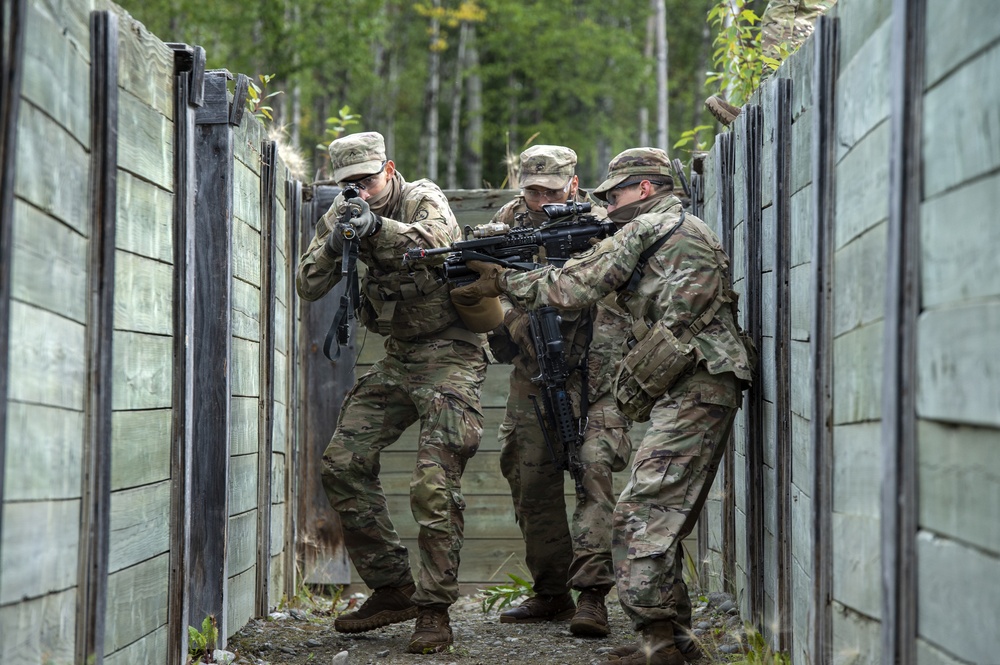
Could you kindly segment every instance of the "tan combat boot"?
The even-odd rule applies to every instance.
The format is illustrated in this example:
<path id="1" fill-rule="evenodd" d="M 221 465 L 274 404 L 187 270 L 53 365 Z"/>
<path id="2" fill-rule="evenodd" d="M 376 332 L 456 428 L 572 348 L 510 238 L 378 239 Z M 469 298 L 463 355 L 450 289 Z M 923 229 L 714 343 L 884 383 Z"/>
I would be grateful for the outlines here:
<path id="1" fill-rule="evenodd" d="M 716 119 L 725 126 L 729 125 L 742 113 L 740 108 L 728 103 L 725 99 L 717 95 L 714 95 L 705 100 L 704 104 Z"/>
<path id="2" fill-rule="evenodd" d="M 538 595 L 529 598 L 517 607 L 506 610 L 500 614 L 500 623 L 535 623 L 547 621 L 561 621 L 569 619 L 574 615 L 575 607 L 572 597 L 569 593 L 554 596 Z"/>
<path id="3" fill-rule="evenodd" d="M 438 653 L 448 648 L 453 642 L 453 635 L 450 625 L 450 618 L 447 608 L 420 607 L 417 616 L 416 627 L 407 648 L 408 653 L 423 654 Z"/>
<path id="4" fill-rule="evenodd" d="M 571 633 L 578 636 L 597 637 L 606 637 L 609 633 L 607 609 L 605 603 L 605 592 L 585 590 L 580 593 L 577 603 L 577 607 L 570 624 Z"/>
<path id="5" fill-rule="evenodd" d="M 616 650 L 608 654 L 608 661 L 617 663 L 619 665 L 684 665 L 685 661 L 684 657 L 674 644 L 673 621 L 658 621 L 652 623 L 643 629 L 643 637 L 641 647 L 626 655 L 620 656 L 615 653 Z M 620 647 L 622 651 L 629 647 Z"/>
<path id="6" fill-rule="evenodd" d="M 694 665 L 701 665 L 709 663 L 698 643 L 698 639 L 683 628 L 675 624 L 674 629 L 674 640 L 675 646 L 681 653 L 685 661 Z M 644 644 L 641 638 L 632 644 L 618 647 L 607 653 L 609 657 L 614 656 L 620 659 L 633 654 L 640 650 Z"/>
<path id="7" fill-rule="evenodd" d="M 383 587 L 375 590 L 359 609 L 336 618 L 334 624 L 335 631 L 346 633 L 364 632 L 411 619 L 417 616 L 417 606 L 410 600 L 415 591 L 415 585 L 411 584 L 404 587 Z"/>

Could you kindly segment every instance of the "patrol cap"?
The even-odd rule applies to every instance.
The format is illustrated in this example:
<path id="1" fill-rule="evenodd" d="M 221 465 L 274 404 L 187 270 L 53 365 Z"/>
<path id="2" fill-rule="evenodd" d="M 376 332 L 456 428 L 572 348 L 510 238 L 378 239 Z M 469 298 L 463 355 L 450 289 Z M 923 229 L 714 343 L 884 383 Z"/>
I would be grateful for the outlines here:
<path id="1" fill-rule="evenodd" d="M 662 180 L 672 185 L 671 166 L 667 153 L 661 149 L 649 147 L 627 149 L 612 159 L 608 167 L 607 178 L 591 193 L 597 198 L 606 201 L 606 193 L 623 183 L 638 176 L 662 176 L 657 180 Z"/>
<path id="2" fill-rule="evenodd" d="M 339 182 L 377 173 L 381 168 L 386 159 L 384 139 L 379 132 L 365 132 L 350 135 L 336 139 L 330 143 L 329 150 L 333 171 L 333 180 Z"/>
<path id="3" fill-rule="evenodd" d="M 567 185 L 575 173 L 575 168 L 577 161 L 577 154 L 571 149 L 563 146 L 545 145 L 534 145 L 522 152 L 520 156 L 519 187 L 523 188 L 534 185 L 554 190 L 562 189 Z"/>

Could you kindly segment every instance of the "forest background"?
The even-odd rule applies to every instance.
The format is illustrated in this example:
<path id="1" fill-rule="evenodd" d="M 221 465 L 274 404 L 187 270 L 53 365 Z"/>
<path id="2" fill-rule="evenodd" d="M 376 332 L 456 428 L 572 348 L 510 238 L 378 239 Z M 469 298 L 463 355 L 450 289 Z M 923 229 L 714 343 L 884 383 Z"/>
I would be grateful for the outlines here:
<path id="1" fill-rule="evenodd" d="M 508 188 L 508 162 L 532 142 L 571 146 L 579 155 L 578 173 L 585 188 L 602 181 L 608 160 L 623 149 L 654 144 L 685 161 L 692 144 L 675 152 L 671 147 L 685 131 L 714 122 L 702 103 L 718 87 L 705 84 L 712 66 L 715 34 L 707 16 L 717 0 L 337 0 L 117 0 L 127 10 L 163 41 L 200 45 L 206 49 L 207 66 L 247 74 L 261 89 L 258 113 L 271 128 L 282 130 L 304 160 L 298 176 L 309 182 L 328 178 L 326 146 L 337 134 L 379 130 L 386 138 L 388 154 L 410 181 L 426 176 L 447 188 Z M 665 26 L 666 116 L 658 105 L 657 16 Z"/>

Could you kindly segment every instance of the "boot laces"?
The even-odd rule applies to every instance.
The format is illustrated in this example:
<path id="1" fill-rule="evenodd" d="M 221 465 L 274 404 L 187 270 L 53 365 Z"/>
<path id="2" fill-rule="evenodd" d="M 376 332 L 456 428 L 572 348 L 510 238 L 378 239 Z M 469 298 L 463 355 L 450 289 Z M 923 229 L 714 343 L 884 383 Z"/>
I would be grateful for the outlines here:
<path id="1" fill-rule="evenodd" d="M 421 610 L 418 614 L 416 621 L 416 630 L 438 630 L 443 624 L 444 615 L 431 610 Z"/>

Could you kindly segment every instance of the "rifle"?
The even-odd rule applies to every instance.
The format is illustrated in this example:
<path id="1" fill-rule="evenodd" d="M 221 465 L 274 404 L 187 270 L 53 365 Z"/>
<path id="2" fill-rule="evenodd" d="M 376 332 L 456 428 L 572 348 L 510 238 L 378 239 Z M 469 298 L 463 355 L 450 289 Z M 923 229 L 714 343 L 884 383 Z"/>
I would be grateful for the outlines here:
<path id="1" fill-rule="evenodd" d="M 616 228 L 613 223 L 589 214 L 591 203 L 570 202 L 563 204 L 546 204 L 541 206 L 550 220 L 538 228 L 522 227 L 512 229 L 506 224 L 495 223 L 465 228 L 465 240 L 457 241 L 446 247 L 432 248 L 414 248 L 407 251 L 403 258 L 404 264 L 436 256 L 447 255 L 443 267 L 445 277 L 454 288 L 477 281 L 479 275 L 467 267 L 468 260 L 477 260 L 495 263 L 508 268 L 530 270 L 540 266 L 532 261 L 538 247 L 544 247 L 548 263 L 560 268 L 573 254 L 590 248 L 590 238 L 604 238 L 614 234 Z"/>
<path id="2" fill-rule="evenodd" d="M 343 234 L 342 274 L 347 278 L 344 292 L 341 298 L 340 305 L 325 339 L 323 349 L 324 355 L 332 362 L 336 363 L 340 355 L 340 347 L 347 345 L 350 339 L 351 323 L 354 318 L 354 306 L 360 299 L 357 271 L 357 263 L 359 243 L 353 220 L 359 213 L 353 206 L 348 205 L 346 209 L 331 232 Z M 346 202 L 359 196 L 359 190 L 349 186 L 341 192 Z M 332 356 L 331 349 L 335 335 L 338 343 Z"/>
<path id="3" fill-rule="evenodd" d="M 560 326 L 561 318 L 556 308 L 549 306 L 528 312 L 531 332 L 540 372 L 530 380 L 542 389 L 542 397 L 544 408 L 561 450 L 556 450 L 551 439 L 535 395 L 530 395 L 545 443 L 558 470 L 569 470 L 574 480 L 578 496 L 583 496 L 583 470 L 579 454 L 586 425 L 586 416 L 578 420 L 574 415 L 571 401 L 566 388 L 566 383 L 573 368 L 567 364 Z M 585 373 L 581 390 L 588 390 Z"/>

